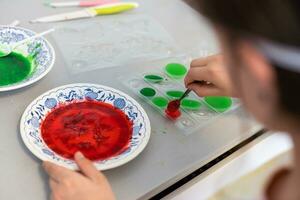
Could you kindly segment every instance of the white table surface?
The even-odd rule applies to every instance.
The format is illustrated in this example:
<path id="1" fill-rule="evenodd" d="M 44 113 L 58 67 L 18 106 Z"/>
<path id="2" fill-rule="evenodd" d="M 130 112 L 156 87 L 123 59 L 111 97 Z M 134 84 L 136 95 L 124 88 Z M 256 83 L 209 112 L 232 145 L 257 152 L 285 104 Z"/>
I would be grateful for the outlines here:
<path id="1" fill-rule="evenodd" d="M 117 197 L 122 200 L 145 199 L 159 192 L 232 147 L 236 145 L 259 130 L 260 126 L 249 119 L 242 110 L 238 110 L 233 114 L 221 118 L 206 129 L 188 136 L 183 135 L 142 101 L 137 99 L 145 108 L 151 120 L 153 131 L 149 144 L 142 154 L 131 162 L 119 168 L 107 171 L 105 173 L 112 185 Z M 21 199 L 32 200 L 48 199 L 49 191 L 46 175 L 41 168 L 41 162 L 28 151 L 21 140 L 18 129 L 20 117 L 26 107 L 33 99 L 49 89 L 65 84 L 80 82 L 91 82 L 111 86 L 132 94 L 121 84 L 112 78 L 133 70 L 131 66 L 121 66 L 116 68 L 96 70 L 84 73 L 73 75 L 69 72 L 61 55 L 57 52 L 57 59 L 53 70 L 43 79 L 37 83 L 23 89 L 10 92 L 0 93 L 0 120 L 1 124 L 0 139 L 0 156 L 1 160 L 0 171 L 0 200 L 17 200 Z M 138 12 L 152 16 L 163 25 L 183 50 L 194 56 L 201 55 L 201 49 L 208 49 L 212 52 L 217 52 L 217 46 L 211 30 L 204 20 L 196 15 L 189 7 L 179 0 L 138 0 L 141 6 Z M 0 0 L 1 11 L 0 24 L 8 24 L 16 19 L 21 20 L 21 26 L 32 29 L 38 32 L 45 29 L 47 25 L 32 25 L 27 22 L 37 17 L 57 13 L 59 9 L 54 9 L 44 6 L 41 0 Z M 68 11 L 74 9 L 61 9 L 61 11 Z M 50 42 L 55 43 L 50 37 Z"/>

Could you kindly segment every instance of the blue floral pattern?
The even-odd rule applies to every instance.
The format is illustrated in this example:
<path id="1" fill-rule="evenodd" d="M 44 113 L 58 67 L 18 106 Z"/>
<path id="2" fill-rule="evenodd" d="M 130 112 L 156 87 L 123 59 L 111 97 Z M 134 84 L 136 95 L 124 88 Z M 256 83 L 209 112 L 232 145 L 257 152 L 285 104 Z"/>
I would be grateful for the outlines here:
<path id="1" fill-rule="evenodd" d="M 120 109 L 124 109 L 126 105 L 126 101 L 122 98 L 117 98 L 116 100 L 115 98 L 113 105 L 114 103 L 114 106 Z"/>
<path id="2" fill-rule="evenodd" d="M 52 109 L 52 108 L 56 107 L 57 104 L 57 100 L 54 98 L 47 98 L 44 104 L 45 104 L 45 105 L 48 109 Z"/>
<path id="3" fill-rule="evenodd" d="M 34 73 L 26 79 L 22 81 L 9 86 L 4 86 L 0 87 L 0 89 L 13 86 L 19 88 L 25 86 L 38 80 L 49 72 L 53 65 L 55 60 L 55 54 L 52 46 L 45 39 L 41 38 L 37 38 L 25 45 L 18 47 L 16 51 L 21 53 L 26 56 L 34 55 L 34 65 L 35 63 Z M 27 38 L 34 35 L 35 33 L 29 30 L 22 28 L 18 27 L 0 26 L 0 45 L 11 45 Z"/>
<path id="4" fill-rule="evenodd" d="M 51 90 L 34 100 L 27 108 L 22 117 L 21 124 L 21 134 L 24 141 L 28 148 L 37 156 L 42 159 L 51 160 L 57 163 L 75 170 L 76 165 L 72 160 L 66 159 L 55 154 L 44 142 L 41 136 L 40 125 L 47 113 L 48 113 L 54 108 L 61 103 L 66 103 L 74 101 L 80 101 L 86 99 L 92 99 L 113 105 L 124 112 L 133 123 L 133 132 L 129 147 L 126 151 L 119 155 L 110 159 L 96 162 L 97 169 L 105 169 L 110 166 L 115 166 L 123 160 L 127 162 L 130 160 L 129 157 L 135 154 L 137 155 L 146 145 L 150 136 L 150 122 L 144 110 L 131 98 L 123 93 L 111 88 L 103 86 L 90 84 L 75 84 L 73 85 L 67 85 Z"/>

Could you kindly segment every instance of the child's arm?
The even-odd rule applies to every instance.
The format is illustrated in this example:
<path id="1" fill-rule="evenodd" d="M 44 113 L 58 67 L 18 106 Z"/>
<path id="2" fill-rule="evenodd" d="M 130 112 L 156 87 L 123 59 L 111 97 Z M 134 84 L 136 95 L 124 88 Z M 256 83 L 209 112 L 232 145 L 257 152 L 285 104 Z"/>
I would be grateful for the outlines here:
<path id="1" fill-rule="evenodd" d="M 197 59 L 192 61 L 190 69 L 188 73 L 185 78 L 185 86 L 193 90 L 197 95 L 202 96 L 236 96 L 233 90 L 232 84 L 228 73 L 225 64 L 224 64 L 222 55 L 218 54 L 204 58 Z M 207 84 L 202 82 L 208 82 Z"/>

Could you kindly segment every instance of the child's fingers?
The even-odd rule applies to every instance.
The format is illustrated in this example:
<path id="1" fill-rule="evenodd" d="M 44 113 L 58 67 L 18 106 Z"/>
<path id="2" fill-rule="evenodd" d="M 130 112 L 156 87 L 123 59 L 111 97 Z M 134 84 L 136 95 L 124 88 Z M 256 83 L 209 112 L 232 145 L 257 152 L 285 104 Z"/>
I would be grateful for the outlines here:
<path id="1" fill-rule="evenodd" d="M 50 178 L 49 181 L 49 185 L 51 189 L 52 193 L 51 196 L 51 200 L 61 200 L 61 198 L 57 195 L 59 190 L 60 190 L 60 188 L 59 183 L 58 183 L 54 180 Z"/>
<path id="2" fill-rule="evenodd" d="M 201 58 L 193 60 L 190 65 L 190 68 L 200 67 L 205 66 L 208 64 L 208 59 L 206 56 L 205 58 Z"/>
<path id="3" fill-rule="evenodd" d="M 60 184 L 53 179 L 51 177 L 49 180 L 49 185 L 51 189 L 55 191 L 56 190 L 58 189 L 59 185 Z"/>
<path id="4" fill-rule="evenodd" d="M 43 164 L 43 166 L 45 170 L 50 177 L 57 182 L 59 182 L 67 177 L 68 177 L 74 174 L 74 172 L 70 170 L 65 168 L 52 163 L 47 161 L 46 160 Z"/>
<path id="5" fill-rule="evenodd" d="M 56 194 L 57 193 L 52 193 L 50 199 L 53 200 L 64 200 Z"/>
<path id="6" fill-rule="evenodd" d="M 91 161 L 84 157 L 84 156 L 81 152 L 77 152 L 74 157 L 76 162 L 82 173 L 88 177 L 92 180 L 97 181 L 100 173 L 96 168 Z"/>
<path id="7" fill-rule="evenodd" d="M 197 59 L 196 59 L 192 61 L 190 66 L 191 68 L 205 66 L 212 62 L 218 55 L 215 55 L 211 56 L 205 57 Z"/>
<path id="8" fill-rule="evenodd" d="M 51 194 L 51 195 L 50 199 L 53 200 L 62 200 L 58 198 L 60 197 L 58 197 L 54 194 Z"/>
<path id="9" fill-rule="evenodd" d="M 197 95 L 202 97 L 205 96 L 224 96 L 225 94 L 226 93 L 219 88 L 214 85 L 210 84 L 205 84 L 193 83 L 189 85 L 188 88 L 194 91 Z"/>
<path id="10" fill-rule="evenodd" d="M 184 80 L 185 86 L 188 87 L 188 85 L 194 82 L 199 81 L 204 81 L 213 83 L 213 78 L 211 71 L 208 67 L 201 67 L 197 68 L 191 68 L 188 72 Z"/>
<path id="11" fill-rule="evenodd" d="M 106 183 L 108 181 L 102 172 L 97 170 L 93 163 L 93 162 L 86 158 L 84 156 L 81 152 L 77 152 L 74 157 L 75 157 L 75 160 L 81 171 L 81 172 L 92 180 L 96 182 L 102 183 Z"/>

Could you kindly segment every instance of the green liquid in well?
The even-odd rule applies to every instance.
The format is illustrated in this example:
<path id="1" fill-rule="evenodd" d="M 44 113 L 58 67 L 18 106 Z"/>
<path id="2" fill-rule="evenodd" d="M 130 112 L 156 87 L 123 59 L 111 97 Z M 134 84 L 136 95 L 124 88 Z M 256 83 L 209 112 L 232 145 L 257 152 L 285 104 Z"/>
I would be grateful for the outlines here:
<path id="1" fill-rule="evenodd" d="M 171 63 L 167 65 L 166 64 L 165 70 L 166 74 L 170 77 L 172 78 L 179 79 L 183 78 L 187 72 L 187 68 L 183 65 L 178 63 Z"/>
<path id="2" fill-rule="evenodd" d="M 167 96 L 168 96 L 172 98 L 179 98 L 183 96 L 184 92 L 183 91 L 171 90 L 166 92 Z"/>
<path id="3" fill-rule="evenodd" d="M 183 99 L 181 102 L 181 107 L 187 110 L 198 110 L 200 109 L 202 105 L 200 101 L 191 99 Z"/>
<path id="4" fill-rule="evenodd" d="M 155 96 L 156 92 L 153 88 L 144 88 L 140 90 L 140 94 L 141 94 L 146 97 L 151 97 Z"/>
<path id="5" fill-rule="evenodd" d="M 156 106 L 160 108 L 166 108 L 168 104 L 168 100 L 166 98 L 162 97 L 156 97 L 152 99 L 152 103 Z"/>
<path id="6" fill-rule="evenodd" d="M 144 78 L 145 81 L 148 81 L 154 83 L 158 83 L 162 82 L 164 78 L 160 76 L 156 75 L 145 75 Z"/>
<path id="7" fill-rule="evenodd" d="M 209 97 L 204 97 L 204 100 L 213 108 L 217 111 L 219 112 L 223 112 L 227 110 L 231 107 L 232 103 L 232 99 L 228 97 L 221 97 L 211 96 L 207 96 Z"/>
<path id="8" fill-rule="evenodd" d="M 31 74 L 32 70 L 32 61 L 28 58 L 27 58 L 20 54 L 13 52 L 8 55 L 0 58 L 0 86 L 4 86 L 9 85 L 20 82 L 21 81 L 25 79 Z"/>

